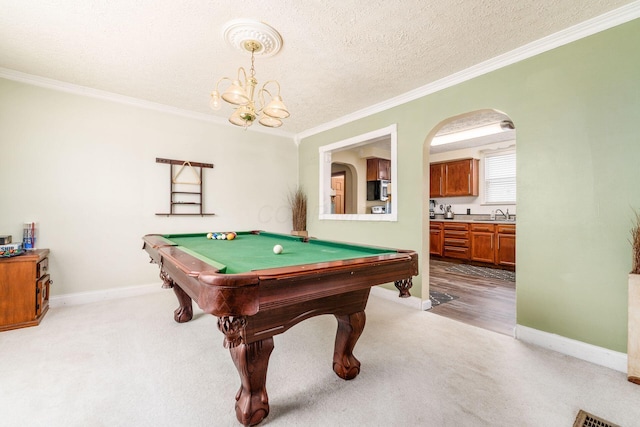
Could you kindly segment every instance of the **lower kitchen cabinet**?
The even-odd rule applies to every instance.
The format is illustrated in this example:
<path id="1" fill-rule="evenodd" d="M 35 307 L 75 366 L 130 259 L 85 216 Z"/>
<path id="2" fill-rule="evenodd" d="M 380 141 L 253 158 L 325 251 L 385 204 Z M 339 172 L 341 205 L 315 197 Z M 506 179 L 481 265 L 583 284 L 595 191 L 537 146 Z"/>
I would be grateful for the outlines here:
<path id="1" fill-rule="evenodd" d="M 430 254 L 439 256 L 443 256 L 443 242 L 444 244 L 443 235 L 443 223 L 438 221 L 430 221 L 430 238 L 429 242 L 430 248 Z"/>
<path id="2" fill-rule="evenodd" d="M 504 266 L 515 267 L 516 263 L 516 229 L 515 225 L 498 225 L 496 232 L 497 237 L 496 250 L 496 264 Z"/>
<path id="3" fill-rule="evenodd" d="M 430 221 L 430 254 L 446 258 L 452 258 L 474 262 L 501 266 L 510 269 L 516 268 L 516 224 L 499 224 L 452 221 L 442 220 L 444 221 Z"/>
<path id="4" fill-rule="evenodd" d="M 495 258 L 496 246 L 494 242 L 496 241 L 495 226 L 492 224 L 486 224 L 471 224 L 471 260 L 481 262 L 495 264 Z"/>
<path id="5" fill-rule="evenodd" d="M 470 259 L 469 236 L 469 224 L 460 222 L 443 222 L 444 240 L 443 257 L 462 259 L 466 260 Z"/>
<path id="6" fill-rule="evenodd" d="M 49 307 L 49 290 L 51 281 L 48 272 L 48 249 L 37 249 L 18 256 L 0 259 L 0 331 L 39 325 Z"/>

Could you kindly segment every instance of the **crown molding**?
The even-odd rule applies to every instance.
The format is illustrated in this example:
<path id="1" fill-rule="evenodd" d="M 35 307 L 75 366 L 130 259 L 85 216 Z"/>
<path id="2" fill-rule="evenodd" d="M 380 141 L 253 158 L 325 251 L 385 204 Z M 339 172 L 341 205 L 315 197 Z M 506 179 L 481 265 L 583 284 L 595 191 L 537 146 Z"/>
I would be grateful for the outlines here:
<path id="1" fill-rule="evenodd" d="M 219 117 L 178 108 L 166 105 L 88 87 L 73 84 L 49 78 L 38 76 L 0 67 L 0 78 L 16 81 L 36 86 L 72 94 L 94 98 L 160 112 L 220 125 L 228 125 L 228 120 Z M 294 140 L 296 134 L 276 129 L 257 127 L 248 127 L 246 131 L 265 133 L 271 135 L 281 136 Z M 243 128 L 238 130 L 246 130 Z"/>
<path id="2" fill-rule="evenodd" d="M 337 119 L 296 134 L 295 140 L 298 145 L 305 138 L 343 125 L 412 101 L 507 66 L 600 32 L 636 19 L 640 17 L 640 0 L 634 2 L 528 44 L 431 83 L 382 102 L 349 114 Z"/>

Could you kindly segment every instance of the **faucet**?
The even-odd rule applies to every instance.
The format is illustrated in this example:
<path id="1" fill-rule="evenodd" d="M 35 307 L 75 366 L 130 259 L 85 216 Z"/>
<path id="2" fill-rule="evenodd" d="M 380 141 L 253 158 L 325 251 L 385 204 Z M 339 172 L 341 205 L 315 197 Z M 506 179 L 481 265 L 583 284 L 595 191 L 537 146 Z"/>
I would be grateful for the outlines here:
<path id="1" fill-rule="evenodd" d="M 500 209 L 496 209 L 496 215 L 499 212 L 504 216 L 507 221 L 509 219 L 508 208 L 507 210 L 507 214 L 506 214 Z"/>

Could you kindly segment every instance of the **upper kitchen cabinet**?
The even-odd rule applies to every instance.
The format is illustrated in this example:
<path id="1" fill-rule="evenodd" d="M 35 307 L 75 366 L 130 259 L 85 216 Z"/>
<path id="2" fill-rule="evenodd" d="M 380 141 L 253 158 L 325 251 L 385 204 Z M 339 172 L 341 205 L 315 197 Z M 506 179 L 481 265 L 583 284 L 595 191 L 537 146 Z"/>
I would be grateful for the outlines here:
<path id="1" fill-rule="evenodd" d="M 430 165 L 430 198 L 440 197 L 444 196 L 443 182 L 444 170 L 444 164 L 440 163 L 434 163 Z"/>
<path id="2" fill-rule="evenodd" d="M 478 171 L 479 159 L 469 159 L 463 159 L 445 163 L 444 168 L 444 197 L 465 196 L 478 196 Z"/>
<path id="3" fill-rule="evenodd" d="M 462 159 L 444 162 L 434 163 L 430 164 L 430 198 L 443 197 L 478 196 L 478 170 L 479 160 L 471 158 Z"/>
<path id="4" fill-rule="evenodd" d="M 368 158 L 367 161 L 367 181 L 389 180 L 391 175 L 390 171 L 391 167 L 391 161 L 387 159 L 377 158 Z"/>

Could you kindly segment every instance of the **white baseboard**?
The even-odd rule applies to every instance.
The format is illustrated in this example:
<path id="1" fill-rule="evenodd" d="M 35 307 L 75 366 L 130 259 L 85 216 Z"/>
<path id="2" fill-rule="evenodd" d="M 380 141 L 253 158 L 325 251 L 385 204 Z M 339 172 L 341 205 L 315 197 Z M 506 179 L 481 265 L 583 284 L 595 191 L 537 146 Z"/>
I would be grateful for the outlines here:
<path id="1" fill-rule="evenodd" d="M 609 368 L 626 374 L 627 370 L 627 354 L 600 347 L 554 334 L 545 332 L 520 325 L 516 325 L 516 338 L 522 341 L 536 345 L 567 355 Z"/>
<path id="2" fill-rule="evenodd" d="M 549 333 L 520 325 L 516 325 L 514 335 L 516 339 L 548 349 L 618 371 L 627 374 L 627 354 L 600 347 L 554 334 Z M 425 310 L 432 308 L 430 300 L 423 301 L 416 297 L 404 298 L 398 298 L 398 292 L 378 286 L 371 288 L 371 294 L 388 300 L 414 308 Z"/>
<path id="3" fill-rule="evenodd" d="M 105 290 L 81 292 L 51 296 L 49 303 L 51 308 L 84 304 L 122 298 L 135 296 L 162 291 L 160 282 L 154 284 L 134 286 L 130 287 L 109 289 Z"/>
<path id="4" fill-rule="evenodd" d="M 410 307 L 423 310 L 427 310 L 431 308 L 431 300 L 423 301 L 419 298 L 412 296 L 408 298 L 398 298 L 399 291 L 387 289 L 380 286 L 375 286 L 371 288 L 371 294 L 378 297 L 385 299 Z"/>

